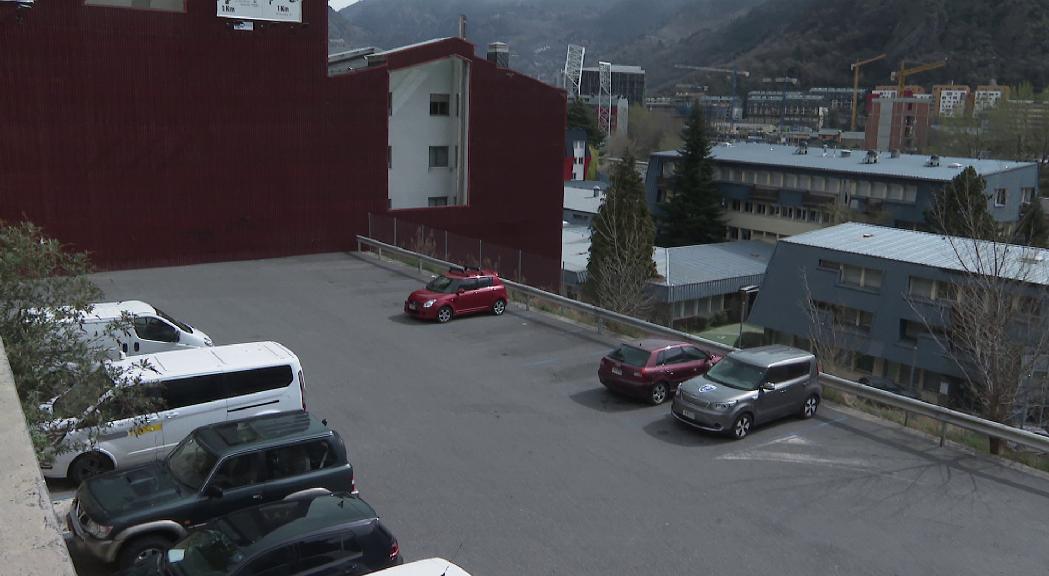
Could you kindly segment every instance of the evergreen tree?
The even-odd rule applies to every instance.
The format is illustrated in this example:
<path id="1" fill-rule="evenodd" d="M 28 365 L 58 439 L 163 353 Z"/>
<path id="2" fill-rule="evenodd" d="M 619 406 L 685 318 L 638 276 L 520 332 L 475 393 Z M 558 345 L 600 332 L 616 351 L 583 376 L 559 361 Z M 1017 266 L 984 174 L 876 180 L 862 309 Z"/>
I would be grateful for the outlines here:
<path id="1" fill-rule="evenodd" d="M 643 184 L 635 168 L 634 158 L 629 155 L 613 168 L 610 188 L 591 225 L 591 244 L 584 293 L 593 304 L 624 314 L 639 315 L 648 307 L 644 290 L 647 283 L 655 274 L 653 256 L 655 227 L 645 201 Z"/>
<path id="2" fill-rule="evenodd" d="M 999 229 L 988 210 L 989 196 L 985 193 L 986 182 L 970 165 L 944 187 L 934 198 L 932 208 L 926 212 L 926 219 L 934 232 L 948 236 L 957 236 L 988 240 L 998 240 Z"/>
<path id="3" fill-rule="evenodd" d="M 586 131 L 588 144 L 599 148 L 603 145 L 605 136 L 598 126 L 595 111 L 581 100 L 575 99 L 569 105 L 567 111 L 567 124 L 568 128 L 581 128 Z"/>
<path id="4" fill-rule="evenodd" d="M 1049 248 L 1049 222 L 1043 209 L 1039 198 L 1034 198 L 1031 203 L 1023 207 L 1017 227 L 1014 233 L 1014 243 L 1045 248 Z"/>
<path id="5" fill-rule="evenodd" d="M 724 213 L 721 194 L 713 180 L 713 169 L 706 123 L 700 106 L 693 106 L 691 113 L 682 131 L 683 142 L 671 181 L 668 197 L 660 212 L 659 245 L 668 247 L 719 242 L 725 239 Z"/>

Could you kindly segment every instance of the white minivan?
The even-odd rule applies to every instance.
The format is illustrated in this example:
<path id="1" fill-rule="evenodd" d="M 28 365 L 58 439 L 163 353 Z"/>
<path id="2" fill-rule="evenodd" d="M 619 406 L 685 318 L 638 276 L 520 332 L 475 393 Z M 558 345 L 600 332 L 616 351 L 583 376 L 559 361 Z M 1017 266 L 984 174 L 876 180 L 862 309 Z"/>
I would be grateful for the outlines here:
<path id="1" fill-rule="evenodd" d="M 191 348 L 212 346 L 212 340 L 203 332 L 177 320 L 159 309 L 145 302 L 133 300 L 115 302 L 95 303 L 83 319 L 82 328 L 86 340 L 95 342 L 109 351 L 112 358 L 117 359 L 121 353 L 130 356 Z M 107 329 L 111 324 L 120 320 L 126 312 L 132 319 L 133 325 L 130 330 L 112 335 L 107 334 Z"/>
<path id="2" fill-rule="evenodd" d="M 84 401 L 83 394 L 76 394 L 76 387 L 44 406 L 58 418 L 54 424 L 69 432 L 60 438 L 61 453 L 42 467 L 44 476 L 50 478 L 69 478 L 77 482 L 100 472 L 139 465 L 163 458 L 189 433 L 200 426 L 263 414 L 305 409 L 305 383 L 299 359 L 289 349 L 275 342 L 255 342 L 206 348 L 199 348 L 146 355 L 111 363 L 129 381 L 145 387 L 159 409 L 153 414 L 126 414 L 124 418 L 105 423 L 92 440 L 89 428 L 97 425 L 93 414 L 97 407 L 114 398 L 110 391 L 97 400 Z"/>

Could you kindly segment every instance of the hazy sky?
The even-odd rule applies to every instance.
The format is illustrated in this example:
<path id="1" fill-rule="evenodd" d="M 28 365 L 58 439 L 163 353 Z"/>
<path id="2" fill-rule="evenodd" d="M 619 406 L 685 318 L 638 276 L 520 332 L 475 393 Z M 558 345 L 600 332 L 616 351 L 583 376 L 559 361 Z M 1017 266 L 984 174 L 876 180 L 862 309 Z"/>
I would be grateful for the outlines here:
<path id="1" fill-rule="evenodd" d="M 336 10 L 339 10 L 347 6 L 355 3 L 360 0 L 329 0 L 329 5 Z"/>

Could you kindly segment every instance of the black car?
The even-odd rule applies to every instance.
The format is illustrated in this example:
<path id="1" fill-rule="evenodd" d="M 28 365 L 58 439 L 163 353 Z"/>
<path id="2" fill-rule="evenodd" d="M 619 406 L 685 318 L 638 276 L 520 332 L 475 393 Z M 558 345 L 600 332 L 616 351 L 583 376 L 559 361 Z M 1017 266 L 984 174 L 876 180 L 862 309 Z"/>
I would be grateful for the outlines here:
<path id="1" fill-rule="evenodd" d="M 379 520 L 375 510 L 359 497 L 343 493 L 327 495 L 295 497 L 237 511 L 216 519 L 193 531 L 165 553 L 125 571 L 122 576 L 197 576 L 221 574 L 235 576 L 289 576 L 294 575 L 325 576 L 356 576 L 402 563 L 397 540 Z"/>
<path id="2" fill-rule="evenodd" d="M 77 546 L 106 562 L 118 562 L 122 569 L 158 555 L 186 535 L 188 529 L 214 518 L 249 506 L 282 499 L 291 495 L 355 492 L 354 473 L 340 435 L 309 414 L 300 411 L 274 414 L 205 426 L 195 430 L 180 443 L 165 460 L 136 468 L 103 474 L 86 480 L 77 491 L 67 522 Z"/>

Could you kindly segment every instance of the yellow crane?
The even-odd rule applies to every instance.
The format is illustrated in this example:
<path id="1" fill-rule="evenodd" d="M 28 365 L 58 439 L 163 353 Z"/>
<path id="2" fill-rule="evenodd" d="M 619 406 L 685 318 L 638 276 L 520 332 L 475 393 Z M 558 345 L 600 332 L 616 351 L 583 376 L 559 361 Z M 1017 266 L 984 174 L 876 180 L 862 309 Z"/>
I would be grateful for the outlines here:
<path id="1" fill-rule="evenodd" d="M 904 89 L 906 78 L 914 74 L 944 67 L 947 62 L 946 57 L 944 60 L 921 65 L 910 68 L 905 68 L 905 62 L 901 60 L 900 69 L 892 74 L 893 78 L 897 80 L 898 84 L 897 93 L 897 97 L 902 97 Z"/>
<path id="2" fill-rule="evenodd" d="M 854 73 L 853 97 L 852 102 L 852 114 L 851 118 L 850 131 L 855 131 L 857 118 L 858 96 L 859 73 L 861 67 L 867 64 L 886 58 L 887 54 L 880 54 L 880 55 L 858 62 L 851 64 L 850 68 Z"/>

